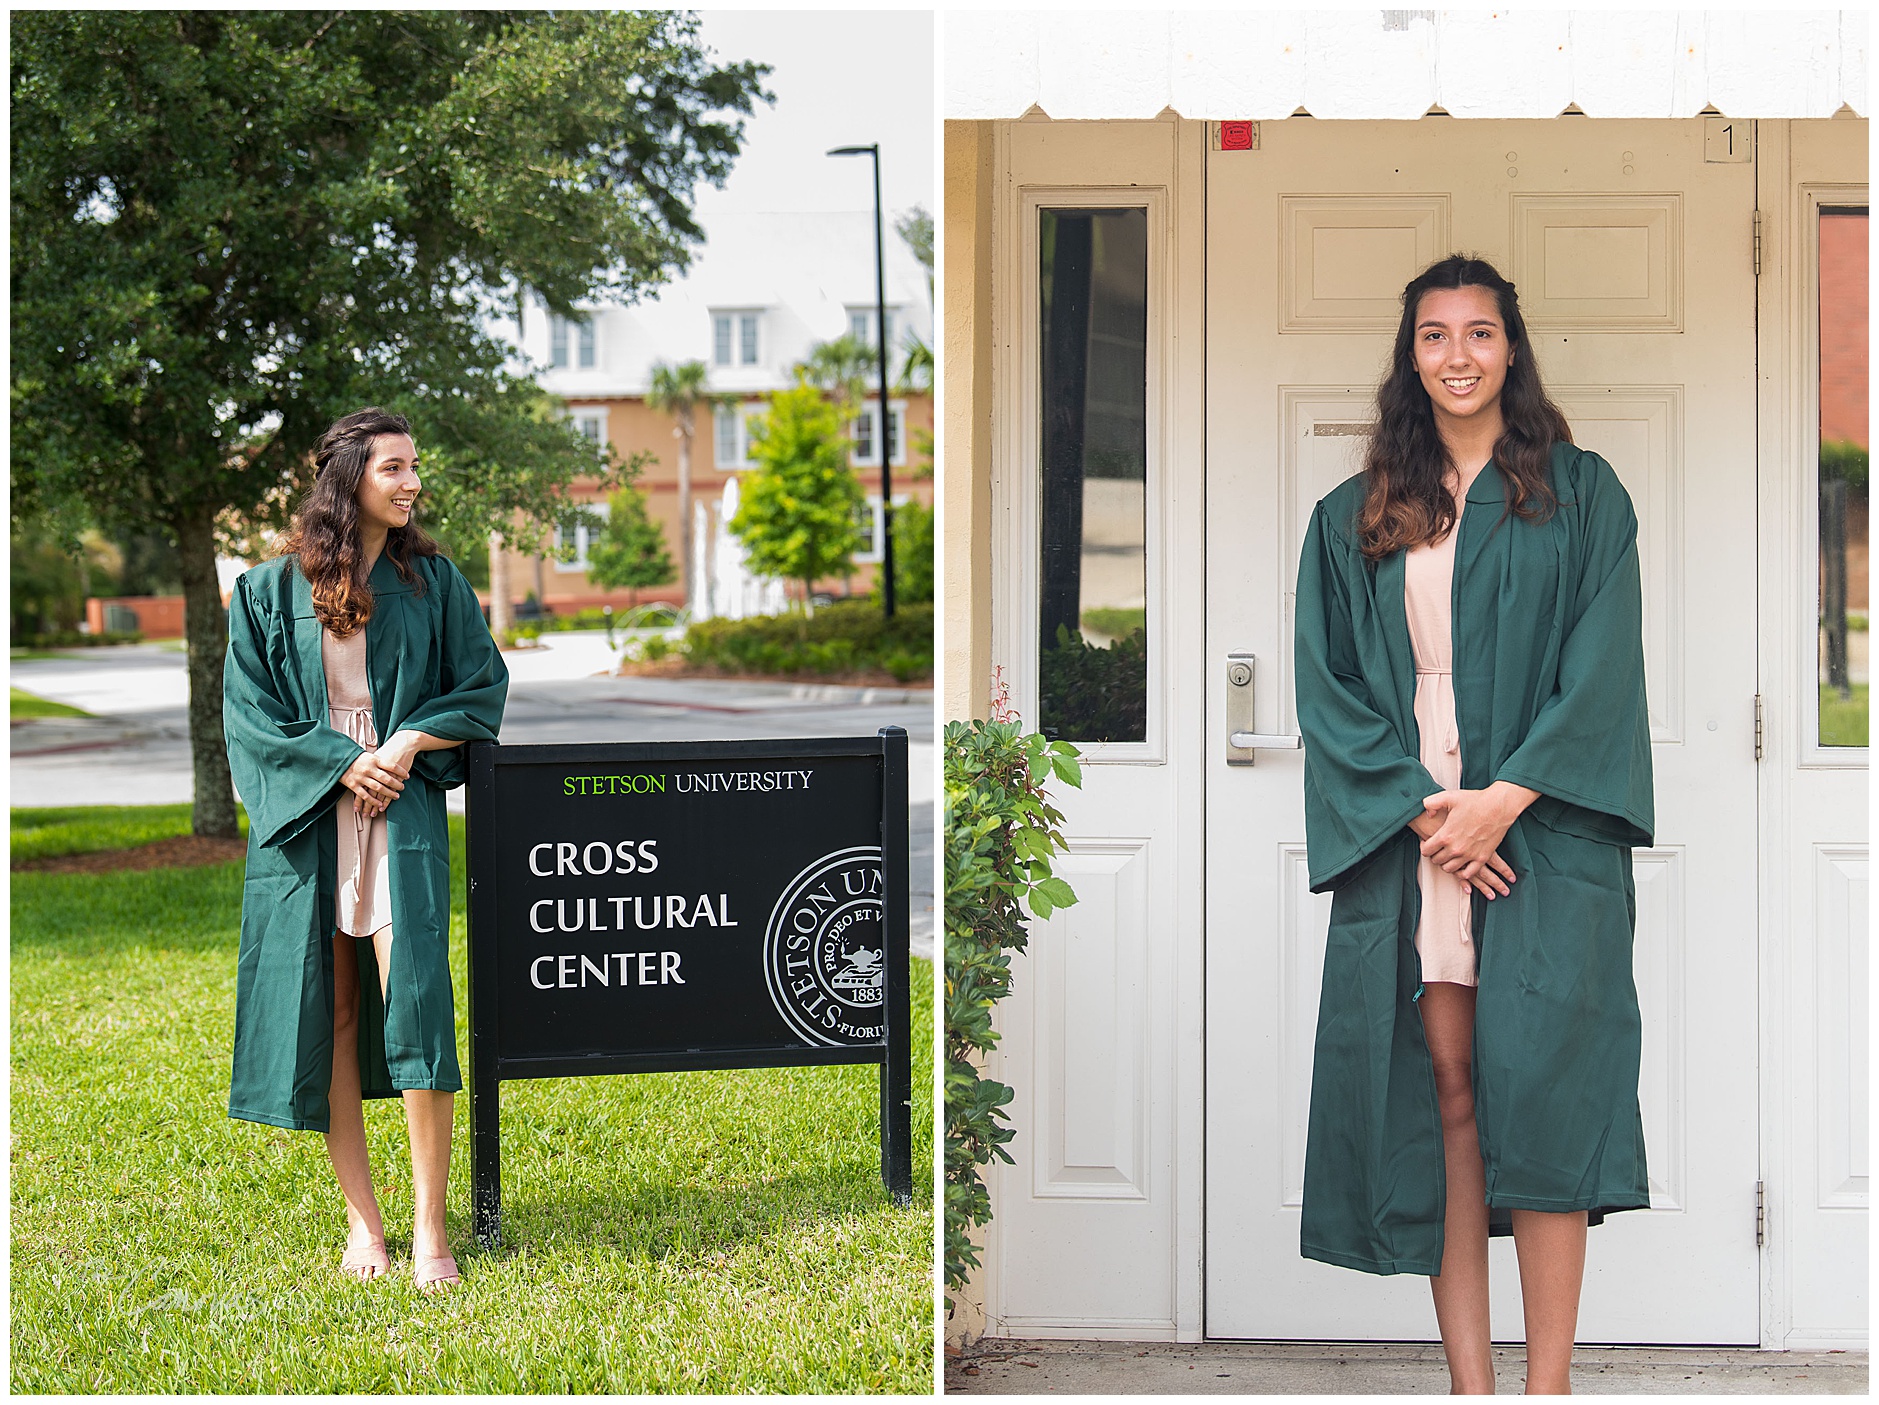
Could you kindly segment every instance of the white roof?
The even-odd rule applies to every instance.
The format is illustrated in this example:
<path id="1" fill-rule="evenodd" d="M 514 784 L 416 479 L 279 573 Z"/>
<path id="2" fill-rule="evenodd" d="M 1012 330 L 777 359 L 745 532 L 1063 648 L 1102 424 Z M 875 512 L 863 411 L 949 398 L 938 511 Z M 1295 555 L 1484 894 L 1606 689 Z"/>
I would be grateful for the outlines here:
<path id="1" fill-rule="evenodd" d="M 1151 119 L 1168 110 L 1191 119 L 1282 119 L 1301 107 L 1319 119 L 1413 119 L 1437 105 L 1455 117 L 1551 118 L 1573 103 L 1591 117 L 1685 118 L 1710 106 L 1733 118 L 1825 118 L 1845 105 L 1866 114 L 1866 11 L 1637 10 L 1317 10 L 1106 11 L 1051 12 L 956 9 L 943 13 L 945 68 L 944 115 L 950 119 L 1016 119 L 1035 107 L 1054 119 Z"/>
<path id="2" fill-rule="evenodd" d="M 850 309 L 872 311 L 875 303 L 875 254 L 872 211 L 796 213 L 715 213 L 703 219 L 707 237 L 687 272 L 630 307 L 594 302 L 595 367 L 550 368 L 550 328 L 544 307 L 532 299 L 524 317 L 522 346 L 547 390 L 573 400 L 645 394 L 654 362 L 705 361 L 713 390 L 761 392 L 790 385 L 790 367 L 805 358 L 813 345 L 848 333 Z M 932 316 L 925 271 L 893 228 L 891 211 L 885 231 L 886 299 L 897 344 L 909 329 L 932 344 Z M 755 311 L 761 315 L 760 360 L 756 366 L 714 366 L 712 314 L 716 311 Z M 497 334 L 515 340 L 515 323 L 498 323 Z"/>

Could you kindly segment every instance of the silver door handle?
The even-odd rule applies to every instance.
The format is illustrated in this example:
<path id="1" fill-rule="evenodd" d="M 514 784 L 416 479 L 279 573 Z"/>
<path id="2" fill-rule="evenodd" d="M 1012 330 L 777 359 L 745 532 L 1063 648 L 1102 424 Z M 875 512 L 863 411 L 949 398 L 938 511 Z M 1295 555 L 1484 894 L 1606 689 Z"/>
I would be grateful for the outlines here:
<path id="1" fill-rule="evenodd" d="M 1256 751 L 1262 749 L 1279 749 L 1296 750 L 1302 748 L 1302 737 L 1295 735 L 1262 733 L 1255 730 L 1253 685 L 1255 656 L 1251 652 L 1235 651 L 1227 654 L 1227 720 L 1229 728 L 1227 762 L 1234 767 L 1254 765 Z"/>

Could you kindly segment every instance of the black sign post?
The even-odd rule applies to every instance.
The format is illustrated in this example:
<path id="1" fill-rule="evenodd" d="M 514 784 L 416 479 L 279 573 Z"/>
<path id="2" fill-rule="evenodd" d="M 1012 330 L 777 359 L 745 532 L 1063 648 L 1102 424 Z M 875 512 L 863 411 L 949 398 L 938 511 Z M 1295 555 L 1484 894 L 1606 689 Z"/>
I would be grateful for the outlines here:
<path id="1" fill-rule="evenodd" d="M 852 1063 L 880 1065 L 881 1177 L 897 1203 L 910 1204 L 912 1187 L 908 937 L 907 736 L 901 728 L 884 728 L 876 737 L 763 741 L 469 746 L 467 780 L 469 989 L 474 1228 L 486 1248 L 501 1240 L 499 1084 L 506 1079 Z"/>

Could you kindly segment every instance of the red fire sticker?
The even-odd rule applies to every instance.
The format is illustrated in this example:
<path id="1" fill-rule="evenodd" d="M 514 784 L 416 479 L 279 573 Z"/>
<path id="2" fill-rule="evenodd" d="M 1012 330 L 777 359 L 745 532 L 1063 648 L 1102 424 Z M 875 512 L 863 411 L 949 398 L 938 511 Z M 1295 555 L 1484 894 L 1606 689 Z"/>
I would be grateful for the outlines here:
<path id="1" fill-rule="evenodd" d="M 1233 120 L 1219 122 L 1219 149 L 1223 151 L 1240 151 L 1253 149 L 1253 122 L 1243 120 Z"/>

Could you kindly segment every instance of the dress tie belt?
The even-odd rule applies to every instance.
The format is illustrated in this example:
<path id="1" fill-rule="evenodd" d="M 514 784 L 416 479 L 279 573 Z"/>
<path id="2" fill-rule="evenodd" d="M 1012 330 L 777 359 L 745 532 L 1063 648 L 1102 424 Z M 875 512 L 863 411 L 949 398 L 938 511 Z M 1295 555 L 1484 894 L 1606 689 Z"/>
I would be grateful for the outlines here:
<path id="1" fill-rule="evenodd" d="M 1452 725 L 1446 728 L 1441 747 L 1446 754 L 1459 754 L 1459 738 L 1457 729 Z M 1414 669 L 1418 679 L 1426 676 L 1435 677 L 1452 677 L 1452 669 L 1424 667 L 1419 665 Z"/>
<path id="2" fill-rule="evenodd" d="M 336 729 L 369 751 L 375 749 L 379 743 L 370 707 L 360 708 L 332 707 L 328 709 L 337 725 Z M 363 839 L 372 822 L 363 813 L 355 812 L 355 829 L 361 840 L 361 852 L 363 852 Z M 355 871 L 355 882 L 359 874 Z"/>

